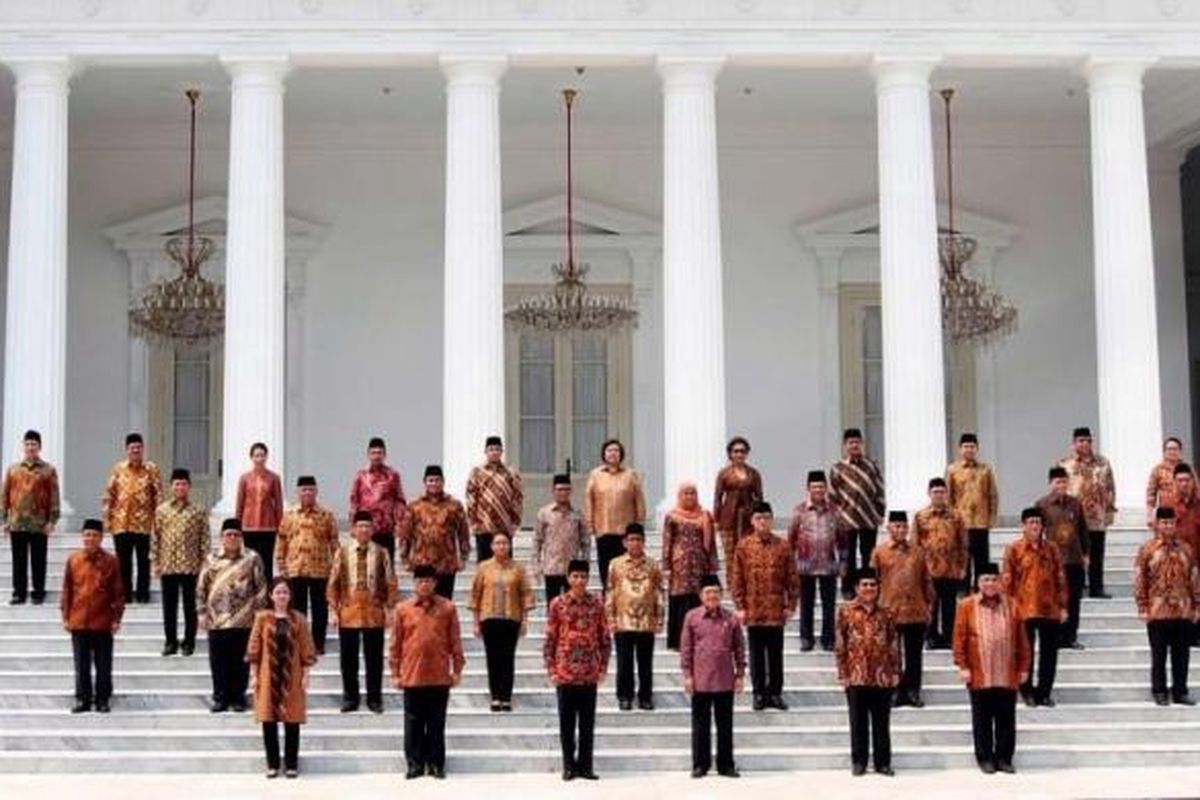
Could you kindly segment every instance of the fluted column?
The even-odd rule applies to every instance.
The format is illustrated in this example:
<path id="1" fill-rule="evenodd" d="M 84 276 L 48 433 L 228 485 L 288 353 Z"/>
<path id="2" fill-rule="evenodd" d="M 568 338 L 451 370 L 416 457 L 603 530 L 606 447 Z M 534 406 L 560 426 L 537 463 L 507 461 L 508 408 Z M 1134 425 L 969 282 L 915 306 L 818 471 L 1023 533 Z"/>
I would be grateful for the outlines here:
<path id="1" fill-rule="evenodd" d="M 283 123 L 283 82 L 289 66 L 285 57 L 223 58 L 231 79 L 231 96 L 225 291 L 226 319 L 224 369 L 223 462 L 221 511 L 232 509 L 240 468 L 247 460 L 249 447 L 255 440 L 268 443 L 274 465 L 285 465 L 284 384 L 286 356 L 285 319 L 285 224 Z"/>
<path id="2" fill-rule="evenodd" d="M 472 464 L 480 456 L 486 435 L 503 435 L 505 419 L 503 313 L 503 260 L 499 94 L 506 61 L 503 57 L 443 57 L 440 63 L 446 80 L 447 103 L 444 244 L 443 459 L 448 491 L 462 493 Z"/>
<path id="3" fill-rule="evenodd" d="M 923 506 L 928 478 L 942 474 L 946 464 L 944 376 L 933 154 L 928 78 L 935 62 L 928 60 L 877 60 L 874 65 L 877 95 L 881 297 L 886 478 L 889 508 L 913 510 Z"/>
<path id="4" fill-rule="evenodd" d="M 673 499 L 678 484 L 688 479 L 707 489 L 724 460 L 726 413 L 725 393 L 722 265 L 715 99 L 715 80 L 723 62 L 719 59 L 661 59 L 657 62 L 663 90 L 663 210 L 664 488 L 667 499 Z"/>
<path id="5" fill-rule="evenodd" d="M 64 57 L 8 62 L 16 78 L 8 252 L 3 425 L 3 460 L 7 462 L 20 456 L 24 430 L 38 429 L 43 437 L 45 458 L 57 466 L 63 499 L 68 496 L 65 480 L 65 413 L 66 391 L 68 184 L 68 98 L 71 63 Z M 64 501 L 63 513 L 71 513 Z"/>
<path id="6" fill-rule="evenodd" d="M 1117 480 L 1117 506 L 1125 512 L 1144 508 L 1143 478 L 1159 460 L 1162 430 L 1155 280 L 1141 78 L 1147 65 L 1145 61 L 1096 60 L 1087 66 L 1090 104 L 1091 160 L 1100 448 L 1112 462 Z"/>

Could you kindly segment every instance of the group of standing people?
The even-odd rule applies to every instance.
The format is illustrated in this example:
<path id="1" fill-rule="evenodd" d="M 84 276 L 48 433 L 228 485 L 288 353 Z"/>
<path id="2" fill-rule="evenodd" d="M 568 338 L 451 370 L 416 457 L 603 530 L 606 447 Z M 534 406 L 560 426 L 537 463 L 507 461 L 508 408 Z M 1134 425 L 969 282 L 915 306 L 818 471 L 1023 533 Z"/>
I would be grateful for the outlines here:
<path id="1" fill-rule="evenodd" d="M 222 523 L 219 546 L 210 552 L 207 509 L 191 501 L 188 471 L 172 470 L 168 495 L 138 433 L 126 437 L 126 458 L 114 466 L 103 497 L 104 517 L 83 523 L 83 548 L 67 560 L 62 597 L 63 623 L 72 634 L 77 676 L 75 712 L 110 710 L 112 643 L 126 604 L 149 602 L 151 571 L 162 585 L 165 656 L 193 654 L 198 629 L 207 630 L 215 712 L 247 710 L 246 690 L 252 686 L 271 778 L 281 769 L 277 724 L 284 724 L 283 768 L 295 776 L 309 670 L 324 652 L 328 627 L 337 627 L 345 714 L 360 708 L 359 654 L 365 663 L 367 708 L 382 714 L 385 630 L 392 628 L 387 656 L 393 684 L 404 692 L 407 777 L 445 776 L 445 719 L 450 689 L 461 681 L 464 662 L 454 582 L 475 548 L 478 563 L 466 604 L 486 652 L 492 712 L 512 711 L 515 650 L 535 603 L 533 581 L 541 577 L 547 605 L 544 662 L 558 699 L 565 780 L 595 778 L 592 753 L 597 688 L 616 649 L 618 708 L 653 710 L 653 653 L 660 632 L 678 655 L 693 715 L 693 776 L 702 778 L 711 769 L 711 724 L 717 724 L 717 772 L 734 777 L 732 707 L 749 662 L 754 710 L 784 709 L 784 627 L 799 608 L 800 650 L 832 650 L 849 708 L 853 771 L 862 775 L 871 749 L 876 772 L 891 774 L 889 715 L 893 705 L 921 706 L 922 650 L 949 649 L 970 693 L 977 759 L 985 772 L 1012 771 L 1016 698 L 1050 707 L 1058 648 L 1076 647 L 1082 590 L 1103 598 L 1104 534 L 1115 512 L 1112 469 L 1092 448 L 1090 430 L 1074 430 L 1071 453 L 1048 471 L 1048 492 L 1021 514 L 1022 534 L 1006 549 L 1002 570 L 989 559 L 989 534 L 998 514 L 997 482 L 972 433 L 960 438 L 960 457 L 929 482 L 929 504 L 909 519 L 906 510 L 887 510 L 883 480 L 857 429 L 845 431 L 843 457 L 828 470 L 808 473 L 806 499 L 794 508 L 786 537 L 774 535 L 775 519 L 743 437 L 729 441 L 729 463 L 716 477 L 712 511 L 702 508 L 696 484 L 684 483 L 662 523 L 661 561 L 645 552 L 645 494 L 619 440 L 606 441 L 585 489 L 582 513 L 572 506 L 570 475 L 554 475 L 551 501 L 536 512 L 530 571 L 511 557 L 524 499 L 520 475 L 504 463 L 500 437 L 486 439 L 484 461 L 470 472 L 464 504 L 446 492 L 440 466 L 425 468 L 423 495 L 409 503 L 380 437 L 367 443 L 367 464 L 353 479 L 349 500 L 352 538 L 341 543 L 335 513 L 319 503 L 316 479 L 301 475 L 289 509 L 263 442 L 250 448 L 252 467 L 239 479 L 235 515 Z M 1155 532 L 1135 560 L 1135 599 L 1150 636 L 1154 701 L 1190 704 L 1186 664 L 1200 609 L 1200 496 L 1177 439 L 1170 439 L 1147 487 L 1147 506 Z M 34 604 L 44 601 L 46 540 L 59 518 L 55 468 L 40 459 L 40 435 L 29 431 L 23 458 L 6 473 L 2 505 L 14 553 L 14 604 L 25 602 L 31 560 Z M 413 597 L 399 603 L 396 561 L 413 575 Z M 593 538 L 602 593 L 587 591 Z M 722 607 L 721 559 L 735 612 Z M 113 534 L 116 556 L 100 547 L 104 531 Z M 1168 695 L 1165 664 L 1169 653 L 1173 678 Z M 177 632 L 179 604 L 185 617 L 182 642 Z"/>

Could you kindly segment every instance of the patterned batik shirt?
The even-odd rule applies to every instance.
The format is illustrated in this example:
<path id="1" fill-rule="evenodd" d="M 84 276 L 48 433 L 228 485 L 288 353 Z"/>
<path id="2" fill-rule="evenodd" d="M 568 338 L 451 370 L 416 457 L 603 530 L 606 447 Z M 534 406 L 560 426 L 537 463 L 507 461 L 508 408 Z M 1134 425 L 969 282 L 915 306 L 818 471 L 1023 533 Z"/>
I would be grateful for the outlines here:
<path id="1" fill-rule="evenodd" d="M 406 504 L 399 472 L 385 464 L 378 468 L 366 467 L 356 473 L 349 496 L 349 508 L 351 520 L 357 512 L 365 510 L 371 515 L 373 531 L 377 533 L 394 534 L 396 527 L 405 514 Z"/>
<path id="2" fill-rule="evenodd" d="M 889 610 L 896 624 L 910 624 L 928 622 L 931 606 L 935 597 L 924 550 L 921 546 L 904 541 L 898 543 L 889 538 L 877 546 L 871 555 L 871 565 L 878 571 L 880 587 L 879 603 Z"/>
<path id="3" fill-rule="evenodd" d="M 661 626 L 664 612 L 662 599 L 663 585 L 662 573 L 654 559 L 644 555 L 637 560 L 627 554 L 613 559 L 609 566 L 608 579 L 608 590 L 605 595 L 606 616 L 610 625 L 621 631 L 656 632 Z"/>
<path id="4" fill-rule="evenodd" d="M 336 519 L 331 511 L 318 504 L 305 509 L 301 505 L 288 510 L 280 524 L 277 539 L 276 559 L 282 574 L 290 578 L 327 578 L 339 548 L 338 531 Z"/>
<path id="5" fill-rule="evenodd" d="M 470 554 L 470 537 L 465 511 L 461 502 L 444 493 L 436 498 L 424 494 L 410 505 L 398 528 L 398 539 L 401 556 L 412 567 L 428 565 L 433 567 L 439 576 L 457 573 Z"/>
<path id="6" fill-rule="evenodd" d="M 1112 523 L 1116 511 L 1115 500 L 1115 483 L 1112 467 L 1107 459 L 1097 454 L 1088 459 L 1083 459 L 1073 454 L 1062 459 L 1059 464 L 1068 471 L 1068 494 L 1078 499 L 1082 506 L 1088 529 L 1098 531 L 1107 529 Z"/>
<path id="7" fill-rule="evenodd" d="M 795 611 L 799 597 L 799 577 L 795 559 L 789 546 L 782 538 L 772 535 L 764 537 L 754 534 L 742 538 L 735 552 L 731 583 L 733 597 L 737 608 L 745 613 L 745 625 L 750 626 L 783 626 Z"/>
<path id="8" fill-rule="evenodd" d="M 570 560 L 575 559 L 589 560 L 590 536 L 581 514 L 568 505 L 561 507 L 554 502 L 544 506 L 538 511 L 534 531 L 533 551 L 531 562 L 533 575 L 556 576 L 566 575 Z"/>
<path id="9" fill-rule="evenodd" d="M 522 622 L 527 611 L 535 606 L 535 598 L 524 568 L 509 557 L 503 564 L 494 557 L 479 564 L 471 589 L 469 607 L 476 615 L 479 620 L 500 619 Z"/>
<path id="10" fill-rule="evenodd" d="M 668 575 L 668 593 L 673 596 L 699 594 L 700 584 L 705 576 L 718 573 L 718 565 L 716 549 L 711 532 L 714 528 L 711 516 L 706 510 L 700 519 L 693 519 L 672 513 L 665 515 L 662 531 L 662 564 Z M 710 534 L 706 539 L 706 527 Z"/>
<path id="11" fill-rule="evenodd" d="M 560 595 L 551 602 L 547 615 L 543 652 L 544 664 L 555 685 L 596 685 L 606 673 L 611 649 L 611 637 L 605 617 L 604 602 L 599 597 L 587 591 L 579 598 L 569 591 Z"/>
<path id="12" fill-rule="evenodd" d="M 898 685 L 901 672 L 899 645 L 895 622 L 890 612 L 877 602 L 870 605 L 856 599 L 839 606 L 836 623 L 835 655 L 839 682 L 847 686 L 892 688 Z"/>
<path id="13" fill-rule="evenodd" d="M 330 609 L 337 614 L 339 626 L 346 629 L 384 628 L 387 614 L 399 599 L 396 580 L 386 549 L 369 541 L 364 546 L 353 540 L 342 545 L 334 561 L 326 589 L 326 596 Z"/>
<path id="14" fill-rule="evenodd" d="M 226 555 L 223 548 L 210 555 L 198 581 L 197 596 L 199 614 L 205 621 L 209 630 L 251 628 L 257 611 L 267 606 L 267 589 L 261 559 L 255 551 L 242 547 L 234 557 Z"/>
<path id="15" fill-rule="evenodd" d="M 848 541 L 844 524 L 834 504 L 829 502 L 819 506 L 809 500 L 794 507 L 788 539 L 796 558 L 799 574 L 805 576 L 821 576 L 838 575 L 848 559 Z"/>
<path id="16" fill-rule="evenodd" d="M 156 512 L 156 520 L 150 543 L 150 558 L 163 575 L 197 575 L 204 564 L 211 545 L 207 511 L 201 507 L 188 501 L 180 502 L 173 499 L 160 505 Z"/>
<path id="17" fill-rule="evenodd" d="M 951 506 L 961 514 L 967 529 L 990 529 L 995 527 L 999 508 L 997 481 L 992 466 L 981 462 L 970 462 L 960 459 L 949 466 L 946 473 L 946 481 Z"/>
<path id="18" fill-rule="evenodd" d="M 47 525 L 56 525 L 60 516 L 60 496 L 58 479 L 55 467 L 40 459 L 32 461 L 23 460 L 10 466 L 5 475 L 2 494 L 2 502 L 4 519 L 10 531 L 33 532 L 43 533 Z"/>
<path id="19" fill-rule="evenodd" d="M 1200 613 L 1200 570 L 1191 550 L 1177 536 L 1165 537 L 1159 534 L 1142 545 L 1134 561 L 1134 595 L 1139 615 L 1145 615 L 1149 621 L 1178 620 L 1194 621 Z"/>
<path id="20" fill-rule="evenodd" d="M 1018 614 L 1022 620 L 1035 619 L 1059 621 L 1062 613 L 1067 608 L 1068 590 L 1060 552 L 1055 544 L 1042 537 L 1032 543 L 1022 535 L 1010 544 L 1005 552 L 1003 560 L 1003 580 L 1006 593 L 1016 602 Z"/>
<path id="21" fill-rule="evenodd" d="M 103 500 L 105 529 L 111 533 L 137 533 L 148 534 L 153 530 L 156 510 L 162 499 L 162 485 L 160 471 L 154 463 L 145 461 L 136 466 L 126 460 L 117 463 L 113 468 L 109 478 Z"/>
<path id="22" fill-rule="evenodd" d="M 948 506 L 940 508 L 931 505 L 915 513 L 911 535 L 924 550 L 928 569 L 932 578 L 960 580 L 965 577 L 968 553 L 968 542 L 967 527 L 958 511 Z"/>
<path id="23" fill-rule="evenodd" d="M 522 481 L 519 473 L 501 464 L 485 464 L 474 467 L 470 474 L 466 489 L 466 507 L 470 530 L 475 533 L 507 533 L 511 535 L 520 526 L 523 503 Z"/>
<path id="24" fill-rule="evenodd" d="M 832 465 L 829 472 L 830 499 L 835 503 L 845 525 L 851 530 L 874 529 L 880 525 L 885 508 L 885 491 L 882 475 L 877 465 L 869 459 L 864 458 L 844 459 Z"/>
<path id="25" fill-rule="evenodd" d="M 1150 473 L 1147 488 L 1146 504 L 1148 509 L 1152 510 L 1158 507 L 1173 506 L 1176 492 L 1174 477 L 1174 465 L 1164 461 L 1155 466 Z"/>
<path id="26" fill-rule="evenodd" d="M 1090 548 L 1089 526 L 1085 514 L 1080 502 L 1074 497 L 1068 494 L 1058 496 L 1047 494 L 1038 500 L 1036 504 L 1044 513 L 1046 537 L 1057 546 L 1066 565 L 1080 565 Z"/>

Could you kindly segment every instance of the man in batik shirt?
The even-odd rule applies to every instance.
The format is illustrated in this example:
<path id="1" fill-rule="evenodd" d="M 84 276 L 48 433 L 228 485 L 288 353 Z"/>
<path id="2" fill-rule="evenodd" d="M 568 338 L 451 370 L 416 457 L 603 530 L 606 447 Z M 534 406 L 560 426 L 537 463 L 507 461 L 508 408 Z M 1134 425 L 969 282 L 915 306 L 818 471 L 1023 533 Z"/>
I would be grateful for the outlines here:
<path id="1" fill-rule="evenodd" d="M 901 672 L 898 634 L 892 614 L 879 602 L 880 589 L 877 572 L 867 567 L 857 574 L 857 592 L 854 600 L 840 607 L 837 620 L 835 649 L 838 680 L 846 694 L 850 721 L 852 775 L 859 776 L 865 774 L 869 751 L 868 742 L 873 741 L 873 760 L 876 773 L 889 776 L 894 774 L 891 764 L 890 713 L 893 692 L 900 681 Z"/>
<path id="2" fill-rule="evenodd" d="M 1171 506 L 1175 512 L 1175 526 L 1178 538 L 1191 549 L 1194 558 L 1200 560 L 1200 495 L 1192 468 L 1188 463 L 1180 462 L 1173 470 L 1174 487 Z"/>
<path id="3" fill-rule="evenodd" d="M 617 653 L 617 694 L 620 710 L 631 710 L 634 697 L 634 662 L 636 657 L 638 682 L 637 693 L 638 708 L 653 711 L 653 660 L 655 636 L 662 631 L 664 614 L 663 601 L 663 576 L 658 564 L 645 553 L 643 526 L 639 523 L 629 523 L 624 534 L 625 555 L 617 557 L 610 564 L 607 590 L 605 594 L 606 615 L 610 630 L 613 634 Z"/>
<path id="4" fill-rule="evenodd" d="M 150 557 L 153 571 L 159 578 L 162 592 L 165 643 L 162 653 L 164 657 L 180 652 L 187 657 L 194 652 L 197 624 L 196 592 L 198 577 L 210 549 L 208 510 L 190 500 L 191 483 L 189 470 L 178 468 L 171 473 L 171 498 L 157 508 L 154 530 L 151 535 Z M 177 613 L 182 600 L 184 620 L 184 639 L 180 648 L 177 627 Z"/>
<path id="5" fill-rule="evenodd" d="M 999 508 L 997 479 L 993 467 L 978 459 L 979 449 L 978 439 L 975 433 L 965 433 L 960 436 L 960 458 L 947 468 L 946 479 L 950 505 L 959 512 L 967 529 L 969 556 L 965 578 L 969 591 L 975 591 L 979 568 L 990 562 L 990 529 L 996 525 Z"/>
<path id="6" fill-rule="evenodd" d="M 1078 641 L 1078 632 L 1083 589 L 1088 562 L 1089 542 L 1091 534 L 1085 512 L 1079 500 L 1068 492 L 1069 481 L 1067 470 L 1060 465 L 1049 470 L 1049 492 L 1037 501 L 1037 505 L 1043 512 L 1047 536 L 1057 547 L 1062 558 L 1069 591 L 1067 608 L 1068 616 L 1062 631 L 1062 645 L 1076 649 L 1083 649 L 1083 645 Z"/>
<path id="7" fill-rule="evenodd" d="M 930 504 L 916 513 L 913 528 L 914 539 L 925 551 L 927 565 L 937 599 L 933 605 L 927 639 L 930 649 L 950 649 L 953 632 L 957 596 L 967 573 L 969 543 L 967 529 L 961 514 L 949 504 L 947 483 L 941 478 L 932 478 L 928 485 Z"/>
<path id="8" fill-rule="evenodd" d="M 462 503 L 444 491 L 444 474 L 440 465 L 427 465 L 424 475 L 424 494 L 411 504 L 398 530 L 398 542 L 401 562 L 407 567 L 432 566 L 436 575 L 436 594 L 453 601 L 455 578 L 470 555 L 470 539 L 466 514 Z"/>
<path id="9" fill-rule="evenodd" d="M 1003 559 L 1003 589 L 1013 600 L 1030 644 L 1030 667 L 1023 671 L 1028 676 L 1018 689 L 1027 706 L 1055 706 L 1051 693 L 1055 677 L 1062 624 L 1067 618 L 1068 592 L 1062 561 L 1058 547 L 1044 536 L 1044 516 L 1041 507 L 1029 507 L 1021 513 L 1022 535 L 1007 547 Z M 1038 655 L 1036 687 L 1033 681 L 1032 659 L 1035 647 Z"/>
<path id="10" fill-rule="evenodd" d="M 278 574 L 287 578 L 291 589 L 293 606 L 299 612 L 308 616 L 310 604 L 313 642 L 318 654 L 324 655 L 328 622 L 327 583 L 339 546 L 337 522 L 334 513 L 317 502 L 318 484 L 312 475 L 300 476 L 297 482 L 298 504 L 286 512 L 280 524 L 277 543 Z"/>
<path id="11" fill-rule="evenodd" d="M 18 605 L 25 603 L 29 581 L 28 567 L 32 567 L 32 603 L 38 606 L 45 600 L 46 563 L 48 539 L 60 517 L 60 496 L 58 479 L 55 467 L 41 459 L 41 436 L 38 431 L 28 430 L 23 437 L 23 459 L 9 467 L 4 478 L 3 489 L 0 493 L 4 527 L 9 534 L 12 552 L 13 593 L 9 604 Z"/>
<path id="12" fill-rule="evenodd" d="M 1171 663 L 1171 700 L 1176 704 L 1192 706 L 1197 702 L 1189 696 L 1188 675 L 1192 628 L 1200 619 L 1200 570 L 1191 550 L 1180 541 L 1175 529 L 1175 513 L 1171 507 L 1158 507 L 1155 517 L 1155 536 L 1140 547 L 1134 563 L 1134 595 L 1140 621 L 1146 624 L 1151 648 L 1151 687 L 1155 703 L 1161 706 L 1168 705 L 1166 662 L 1169 650 Z"/>
<path id="13" fill-rule="evenodd" d="M 934 592 L 924 549 L 920 544 L 910 541 L 907 514 L 903 511 L 891 511 L 888 518 L 888 539 L 875 548 L 870 564 L 877 572 L 880 588 L 880 602 L 890 613 L 903 646 L 904 670 L 894 701 L 895 705 L 924 706 L 920 693 L 922 681 L 924 638 L 934 598 Z"/>
<path id="14" fill-rule="evenodd" d="M 1068 473 L 1068 493 L 1080 501 L 1089 534 L 1084 554 L 1089 596 L 1095 598 L 1110 598 L 1103 587 L 1106 530 L 1112 523 L 1116 511 L 1114 477 L 1112 467 L 1107 459 L 1094 452 L 1092 436 L 1089 427 L 1079 427 L 1073 431 L 1073 452 L 1059 463 Z"/>
<path id="15" fill-rule="evenodd" d="M 847 541 L 846 532 L 836 505 L 829 499 L 827 479 L 823 471 L 809 471 L 807 478 L 808 499 L 794 508 L 788 539 L 796 558 L 800 584 L 800 634 L 802 651 L 811 651 L 814 646 L 815 603 L 819 592 L 822 612 L 821 648 L 830 652 L 834 647 L 837 586 L 838 577 L 845 574 L 847 558 Z"/>
<path id="16" fill-rule="evenodd" d="M 547 605 L 567 588 L 567 568 L 571 560 L 588 560 L 590 548 L 590 535 L 582 516 L 571 504 L 571 482 L 569 474 L 556 474 L 553 479 L 553 501 L 539 509 L 535 522 L 531 566 L 533 576 L 543 576 Z"/>
<path id="17" fill-rule="evenodd" d="M 488 436 L 485 445 L 485 462 L 472 469 L 466 487 L 466 508 L 470 529 L 474 536 L 479 564 L 492 557 L 491 537 L 497 533 L 506 533 L 512 542 L 521 521 L 523 502 L 522 482 L 519 473 L 507 466 L 503 460 L 503 446 L 500 436 Z"/>
<path id="18" fill-rule="evenodd" d="M 126 459 L 115 464 L 110 475 L 103 500 L 105 527 L 113 536 L 127 602 L 150 603 L 150 534 L 153 529 L 156 510 L 162 500 L 161 476 L 158 467 L 144 458 L 144 441 L 140 433 L 130 433 L 125 437 Z M 135 554 L 137 563 L 136 587 L 133 576 L 133 565 Z"/>
<path id="19" fill-rule="evenodd" d="M 349 514 L 352 519 L 362 510 L 370 514 L 373 528 L 372 541 L 386 549 L 391 563 L 395 562 L 395 541 L 398 522 L 402 519 L 406 511 L 406 503 L 399 472 L 386 463 L 387 452 L 385 441 L 380 437 L 372 437 L 369 441 L 367 451 L 368 465 L 357 472 L 351 487 L 349 502 Z"/>
<path id="20" fill-rule="evenodd" d="M 843 459 L 834 464 L 829 471 L 829 485 L 831 496 L 840 513 L 847 534 L 848 577 L 860 566 L 866 566 L 876 545 L 878 529 L 885 510 L 885 493 L 882 473 L 877 464 L 866 457 L 861 429 L 849 428 L 843 434 Z M 854 594 L 851 577 L 843 579 L 843 595 L 849 600 Z"/>

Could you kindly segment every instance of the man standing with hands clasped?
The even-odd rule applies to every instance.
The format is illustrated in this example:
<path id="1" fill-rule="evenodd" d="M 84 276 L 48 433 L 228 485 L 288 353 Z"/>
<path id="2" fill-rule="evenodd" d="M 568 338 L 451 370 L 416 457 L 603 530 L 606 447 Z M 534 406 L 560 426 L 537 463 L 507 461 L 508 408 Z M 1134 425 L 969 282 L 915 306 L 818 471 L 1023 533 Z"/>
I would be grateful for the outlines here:
<path id="1" fill-rule="evenodd" d="M 1168 705 L 1166 666 L 1167 655 L 1170 650 L 1172 685 L 1170 695 L 1174 703 L 1187 706 L 1196 705 L 1188 690 L 1188 673 L 1192 626 L 1200 617 L 1200 569 L 1190 548 L 1181 542 L 1177 534 L 1174 508 L 1160 506 L 1155 513 L 1155 536 L 1141 546 L 1134 563 L 1134 595 L 1140 620 L 1147 626 L 1152 661 L 1151 674 L 1152 694 L 1157 705 Z"/>
<path id="2" fill-rule="evenodd" d="M 117 557 L 102 550 L 103 529 L 100 520 L 87 519 L 82 526 L 83 548 L 70 555 L 65 565 L 61 598 L 62 627 L 71 634 L 75 673 L 75 703 L 71 713 L 83 713 L 94 708 L 99 713 L 108 713 L 112 689 L 113 635 L 119 630 L 125 605 L 124 593 Z M 95 682 L 93 690 L 92 671 L 94 664 Z"/>
<path id="3" fill-rule="evenodd" d="M 704 778 L 711 766 L 711 723 L 714 717 L 717 730 L 717 768 L 720 775 L 732 778 L 740 777 L 733 758 L 733 694 L 742 692 L 745 667 L 745 643 L 741 627 L 734 615 L 721 607 L 721 585 L 716 575 L 708 575 L 701 580 L 701 606 L 688 612 L 683 623 L 680 648 L 680 663 L 684 678 L 684 690 L 691 700 L 692 752 L 692 778 Z"/>
<path id="4" fill-rule="evenodd" d="M 653 710 L 653 660 L 655 636 L 662 631 L 664 613 L 662 597 L 663 585 L 662 573 L 656 562 L 645 554 L 643 525 L 631 522 L 626 528 L 624 536 L 625 555 L 616 558 L 610 563 L 607 591 L 605 595 L 606 616 L 616 644 L 617 658 L 617 695 L 621 711 L 631 710 L 634 698 L 634 664 L 637 660 L 637 702 L 640 710 Z"/>

